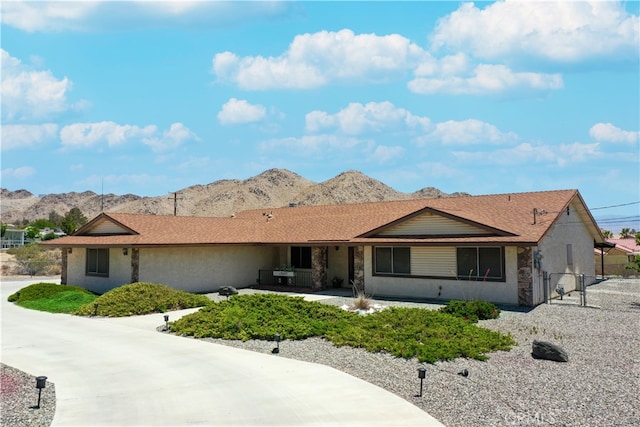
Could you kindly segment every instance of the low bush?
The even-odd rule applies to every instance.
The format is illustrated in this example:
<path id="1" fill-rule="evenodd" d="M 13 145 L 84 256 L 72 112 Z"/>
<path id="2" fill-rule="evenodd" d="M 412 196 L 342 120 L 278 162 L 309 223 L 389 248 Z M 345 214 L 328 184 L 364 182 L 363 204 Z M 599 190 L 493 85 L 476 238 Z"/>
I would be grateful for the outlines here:
<path id="1" fill-rule="evenodd" d="M 212 302 L 206 296 L 194 294 L 174 289 L 164 285 L 145 282 L 138 282 L 116 288 L 102 295 L 90 304 L 80 307 L 75 314 L 82 315 L 93 315 L 95 311 L 94 304 L 98 304 L 97 314 L 101 316 L 114 317 L 120 317 L 170 311 L 203 306 Z"/>
<path id="2" fill-rule="evenodd" d="M 91 292 L 84 288 L 68 285 L 63 285 L 54 283 L 42 282 L 30 285 L 9 296 L 7 301 L 19 303 L 29 301 L 45 299 L 49 298 L 59 293 L 73 291 L 93 295 Z"/>
<path id="3" fill-rule="evenodd" d="M 171 330 L 181 335 L 188 335 L 198 338 L 209 337 L 233 340 L 243 340 L 258 339 L 273 340 L 277 332 L 284 339 L 299 339 L 324 335 L 330 327 L 346 326 L 347 320 L 356 316 L 337 307 L 315 302 L 306 301 L 303 297 L 292 297 L 275 294 L 249 294 L 233 296 L 229 299 L 208 306 L 196 312 L 171 323 Z"/>
<path id="4" fill-rule="evenodd" d="M 494 319 L 499 317 L 500 311 L 495 305 L 489 302 L 476 300 L 471 301 L 451 300 L 444 307 L 440 308 L 440 311 L 454 316 L 462 318 L 472 323 L 476 323 L 480 320 Z"/>
<path id="5" fill-rule="evenodd" d="M 277 333 L 284 339 L 302 339 L 314 336 L 324 337 L 338 346 L 360 347 L 373 352 L 386 351 L 398 357 L 408 358 L 417 357 L 419 361 L 433 363 L 437 361 L 465 357 L 483 360 L 487 358 L 486 353 L 499 350 L 508 350 L 516 343 L 511 336 L 479 327 L 458 317 L 438 311 L 415 308 L 404 308 L 392 307 L 368 316 L 360 316 L 337 307 L 316 302 L 309 302 L 300 297 L 269 294 L 236 295 L 228 300 L 213 304 L 171 323 L 171 330 L 180 335 L 186 335 L 198 338 L 209 337 L 233 340 L 263 339 L 272 341 Z"/>
<path id="6" fill-rule="evenodd" d="M 22 307 L 26 308 L 55 313 L 73 313 L 80 307 L 86 304 L 92 303 L 98 296 L 83 288 L 75 286 L 43 282 L 30 285 L 13 294 L 8 297 L 8 301 L 13 302 Z"/>

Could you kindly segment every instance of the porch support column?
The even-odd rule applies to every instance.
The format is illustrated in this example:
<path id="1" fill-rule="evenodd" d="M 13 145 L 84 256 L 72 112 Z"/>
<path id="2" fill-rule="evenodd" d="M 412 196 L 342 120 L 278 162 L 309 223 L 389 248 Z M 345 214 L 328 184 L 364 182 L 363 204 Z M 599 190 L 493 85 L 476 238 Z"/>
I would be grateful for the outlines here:
<path id="1" fill-rule="evenodd" d="M 354 291 L 361 292 L 365 292 L 364 270 L 365 266 L 364 257 L 364 246 L 355 246 L 353 249 L 353 275 L 354 277 L 352 286 L 354 289 Z"/>
<path id="2" fill-rule="evenodd" d="M 532 272 L 533 260 L 533 253 L 531 247 L 518 247 L 517 250 L 518 254 L 517 258 L 518 264 L 518 304 L 524 306 L 533 306 L 533 276 Z"/>
<path id="3" fill-rule="evenodd" d="M 322 289 L 326 287 L 327 283 L 327 274 L 326 267 L 327 263 L 328 251 L 326 246 L 321 247 L 317 247 L 313 246 L 312 249 L 312 285 L 313 289 Z"/>
<path id="4" fill-rule="evenodd" d="M 68 272 L 67 274 L 68 266 L 68 252 L 69 248 L 62 248 L 61 251 L 61 284 L 66 285 L 68 280 Z"/>
<path id="5" fill-rule="evenodd" d="M 131 248 L 131 283 L 134 283 L 139 282 L 139 249 L 137 248 Z"/>

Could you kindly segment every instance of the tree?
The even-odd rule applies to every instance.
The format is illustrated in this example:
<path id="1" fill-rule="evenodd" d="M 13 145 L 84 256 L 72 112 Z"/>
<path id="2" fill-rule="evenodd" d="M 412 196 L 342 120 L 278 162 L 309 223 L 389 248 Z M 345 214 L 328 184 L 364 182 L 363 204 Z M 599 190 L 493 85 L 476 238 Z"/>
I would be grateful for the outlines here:
<path id="1" fill-rule="evenodd" d="M 88 222 L 87 218 L 83 214 L 78 207 L 73 208 L 67 213 L 62 221 L 61 226 L 62 231 L 69 235 L 73 234 L 77 229 L 84 225 Z"/>
<path id="2" fill-rule="evenodd" d="M 611 238 L 613 237 L 613 233 L 609 230 L 601 229 L 601 231 L 604 237 L 607 238 Z"/>
<path id="3" fill-rule="evenodd" d="M 18 265 L 21 272 L 28 274 L 32 276 L 42 274 L 47 271 L 48 268 L 55 263 L 48 255 L 45 251 L 40 248 L 37 244 L 30 244 L 14 249 L 14 254 Z"/>
<path id="4" fill-rule="evenodd" d="M 4 237 L 6 233 L 7 228 L 7 224 L 3 223 L 0 223 L 0 237 Z"/>
<path id="5" fill-rule="evenodd" d="M 637 232 L 635 235 L 636 246 L 637 245 L 639 245 L 640 247 L 640 232 Z"/>
<path id="6" fill-rule="evenodd" d="M 631 237 L 631 230 L 628 228 L 622 228 L 620 234 L 620 238 L 625 239 Z"/>
<path id="7" fill-rule="evenodd" d="M 62 222 L 64 218 L 64 217 L 60 215 L 56 212 L 52 210 L 49 214 L 49 221 L 55 225 L 55 227 L 61 227 Z"/>
<path id="8" fill-rule="evenodd" d="M 39 237 L 40 237 L 40 230 L 38 227 L 34 226 L 27 226 L 25 229 L 25 237 L 29 239 L 35 239 Z"/>

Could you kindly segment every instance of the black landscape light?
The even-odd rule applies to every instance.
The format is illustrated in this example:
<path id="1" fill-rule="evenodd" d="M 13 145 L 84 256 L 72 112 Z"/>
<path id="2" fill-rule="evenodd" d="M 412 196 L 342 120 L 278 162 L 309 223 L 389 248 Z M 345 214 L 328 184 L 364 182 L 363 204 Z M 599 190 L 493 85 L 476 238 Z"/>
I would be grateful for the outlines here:
<path id="1" fill-rule="evenodd" d="M 96 301 L 94 304 L 94 316 L 97 316 L 98 312 L 98 307 L 99 305 Z"/>
<path id="2" fill-rule="evenodd" d="M 420 380 L 420 392 L 418 396 L 418 397 L 422 397 L 423 393 L 423 381 L 426 375 L 426 370 L 424 367 L 420 367 L 419 369 L 418 367 L 418 376 Z"/>
<path id="3" fill-rule="evenodd" d="M 38 390 L 38 398 L 37 405 L 33 408 L 35 409 L 39 409 L 40 407 L 42 388 L 43 390 L 46 386 L 46 382 L 47 378 L 46 376 L 40 376 L 36 377 L 36 387 Z"/>
<path id="4" fill-rule="evenodd" d="M 165 331 L 169 329 L 168 320 L 169 322 L 169 316 L 170 315 L 166 314 L 164 316 L 165 325 L 165 329 L 164 329 Z"/>
<path id="5" fill-rule="evenodd" d="M 276 349 L 275 347 L 272 351 L 273 354 L 278 354 L 279 352 L 279 343 L 281 339 L 281 337 L 279 333 L 276 333 L 275 335 L 275 339 L 277 344 Z"/>

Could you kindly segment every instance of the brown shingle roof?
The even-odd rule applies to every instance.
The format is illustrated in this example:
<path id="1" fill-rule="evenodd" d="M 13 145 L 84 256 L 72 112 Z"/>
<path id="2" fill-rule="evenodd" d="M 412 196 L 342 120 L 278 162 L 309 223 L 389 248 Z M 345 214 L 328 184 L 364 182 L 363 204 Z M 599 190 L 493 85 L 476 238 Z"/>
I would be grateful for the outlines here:
<path id="1" fill-rule="evenodd" d="M 162 216 L 117 213 L 105 213 L 95 219 L 72 236 L 69 236 L 42 243 L 47 246 L 62 247 L 85 246 L 153 246 L 176 245 L 257 244 L 374 244 L 386 243 L 439 244 L 464 243 L 491 244 L 536 243 L 543 237 L 558 216 L 576 197 L 583 203 L 577 190 L 560 190 L 553 191 L 428 199 L 318 206 L 303 206 L 239 212 L 234 218 Z M 400 219 L 409 217 L 425 209 L 459 220 L 496 230 L 491 236 L 479 237 L 381 238 L 368 234 L 373 230 L 380 229 Z M 115 221 L 138 234 L 103 236 L 93 236 L 86 233 L 98 222 L 103 220 Z M 533 209 L 548 212 L 533 223 Z M 585 213 L 596 229 L 595 223 L 588 212 Z"/>

